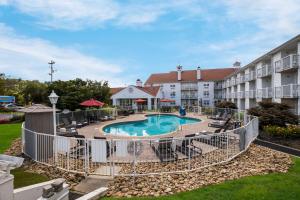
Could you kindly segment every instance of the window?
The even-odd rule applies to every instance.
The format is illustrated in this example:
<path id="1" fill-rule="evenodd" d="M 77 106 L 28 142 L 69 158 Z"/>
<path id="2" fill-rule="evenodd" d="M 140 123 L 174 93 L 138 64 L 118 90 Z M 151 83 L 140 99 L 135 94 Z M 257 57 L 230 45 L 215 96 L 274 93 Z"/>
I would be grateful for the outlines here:
<path id="1" fill-rule="evenodd" d="M 172 97 L 170 98 L 174 98 L 176 96 L 176 92 L 171 92 L 170 96 Z"/>
<path id="2" fill-rule="evenodd" d="M 203 94 L 204 97 L 209 97 L 209 91 L 204 91 Z"/>
<path id="3" fill-rule="evenodd" d="M 209 83 L 204 83 L 204 88 L 209 88 Z"/>
<path id="4" fill-rule="evenodd" d="M 208 100 L 203 100 L 203 105 L 205 106 L 209 106 L 210 105 L 210 101 Z"/>
<path id="5" fill-rule="evenodd" d="M 176 86 L 174 85 L 170 85 L 170 86 L 171 89 L 175 89 Z"/>

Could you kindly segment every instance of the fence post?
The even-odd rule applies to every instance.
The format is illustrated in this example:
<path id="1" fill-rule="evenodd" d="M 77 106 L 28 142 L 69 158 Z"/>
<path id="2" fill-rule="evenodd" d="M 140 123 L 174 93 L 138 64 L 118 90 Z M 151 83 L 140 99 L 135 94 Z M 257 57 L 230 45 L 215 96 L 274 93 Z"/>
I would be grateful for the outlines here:
<path id="1" fill-rule="evenodd" d="M 225 141 L 227 142 L 226 147 L 227 151 L 226 149 L 227 155 L 227 161 L 229 158 L 229 134 L 227 131 L 226 136 L 227 140 Z"/>
<path id="2" fill-rule="evenodd" d="M 136 174 L 136 165 L 135 167 L 136 163 L 136 142 L 137 141 L 133 140 L 134 144 L 133 146 L 134 148 L 134 152 L 133 150 L 134 154 L 133 167 L 133 171 L 135 177 Z"/>
<path id="3" fill-rule="evenodd" d="M 114 163 L 114 159 L 112 155 L 113 150 L 114 152 L 113 139 L 111 139 L 110 142 L 109 156 L 111 157 L 111 164 L 110 164 L 112 167 L 111 173 L 113 178 L 114 178 L 115 172 Z"/>
<path id="4" fill-rule="evenodd" d="M 37 161 L 37 133 L 36 132 L 32 132 L 36 135 L 34 135 L 35 139 L 35 161 Z"/>
<path id="5" fill-rule="evenodd" d="M 84 168 L 85 178 L 88 174 L 88 159 L 89 159 L 88 155 L 89 157 L 88 153 L 89 149 L 88 148 L 88 144 L 86 139 L 84 139 L 85 149 L 84 147 L 85 151 L 84 158 L 85 156 L 84 162 L 85 160 L 84 166 Z"/>
<path id="6" fill-rule="evenodd" d="M 188 160 L 188 170 L 192 169 L 191 168 L 191 150 L 192 149 L 188 148 L 189 149 Z M 191 145 L 191 138 L 189 138 L 189 143 L 188 143 L 190 147 Z M 186 142 L 186 141 L 185 140 L 185 142 Z"/>

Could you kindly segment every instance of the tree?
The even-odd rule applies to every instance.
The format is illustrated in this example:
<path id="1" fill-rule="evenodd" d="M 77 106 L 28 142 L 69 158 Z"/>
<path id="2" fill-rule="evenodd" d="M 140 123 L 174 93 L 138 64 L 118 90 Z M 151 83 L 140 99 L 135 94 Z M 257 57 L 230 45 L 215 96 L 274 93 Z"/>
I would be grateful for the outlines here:
<path id="1" fill-rule="evenodd" d="M 218 103 L 217 102 L 216 107 L 221 108 L 226 108 L 237 109 L 237 108 L 236 104 L 230 101 L 223 101 Z"/>
<path id="2" fill-rule="evenodd" d="M 80 108 L 80 103 L 85 100 L 92 98 L 103 102 L 107 104 L 108 104 L 110 100 L 110 96 L 109 92 L 110 90 L 107 82 L 96 81 L 88 80 L 85 81 L 81 79 L 74 79 L 76 80 L 62 81 L 56 81 L 49 85 L 48 89 L 48 93 L 49 93 L 53 90 L 55 91 L 58 96 L 60 96 L 59 101 L 58 99 L 57 107 L 60 109 L 67 109 L 74 110 L 78 108 Z"/>
<path id="3" fill-rule="evenodd" d="M 261 128 L 262 127 L 268 125 L 275 125 L 279 126 L 284 127 L 288 124 L 298 124 L 298 117 L 289 110 L 291 108 L 287 104 L 281 103 L 270 102 L 266 101 L 261 101 L 263 102 L 259 102 L 259 104 L 257 107 L 251 108 L 248 110 L 248 114 L 256 116 L 260 117 L 259 118 Z"/>

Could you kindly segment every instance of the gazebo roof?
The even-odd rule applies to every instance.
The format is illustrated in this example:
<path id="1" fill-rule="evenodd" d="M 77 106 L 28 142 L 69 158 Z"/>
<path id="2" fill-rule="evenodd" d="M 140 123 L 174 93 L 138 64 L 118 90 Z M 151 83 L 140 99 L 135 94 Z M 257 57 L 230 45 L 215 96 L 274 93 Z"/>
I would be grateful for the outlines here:
<path id="1" fill-rule="evenodd" d="M 19 110 L 20 112 L 29 113 L 40 113 L 53 112 L 53 111 L 52 107 L 47 106 L 40 104 L 33 104 L 32 106 L 24 108 Z M 56 111 L 59 111 L 57 108 Z"/>

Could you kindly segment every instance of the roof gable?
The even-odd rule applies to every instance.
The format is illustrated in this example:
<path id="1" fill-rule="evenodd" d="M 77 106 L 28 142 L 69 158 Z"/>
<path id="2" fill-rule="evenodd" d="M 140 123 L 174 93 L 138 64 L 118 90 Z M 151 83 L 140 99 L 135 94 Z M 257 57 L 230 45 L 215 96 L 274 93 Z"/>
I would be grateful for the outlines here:
<path id="1" fill-rule="evenodd" d="M 151 98 L 156 97 L 158 93 L 160 88 L 159 86 L 153 87 L 142 87 L 132 86 L 132 85 L 125 88 L 121 88 L 115 89 L 116 88 L 111 88 L 111 91 L 114 91 L 114 93 L 112 93 L 112 97 L 117 98 L 133 98 L 131 99 L 138 98 Z"/>

